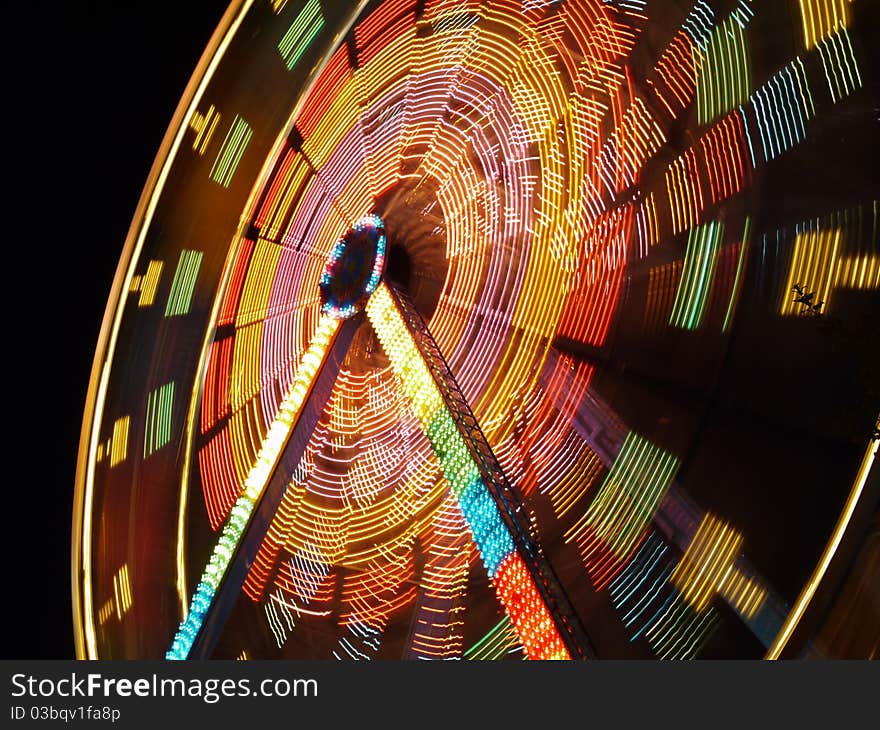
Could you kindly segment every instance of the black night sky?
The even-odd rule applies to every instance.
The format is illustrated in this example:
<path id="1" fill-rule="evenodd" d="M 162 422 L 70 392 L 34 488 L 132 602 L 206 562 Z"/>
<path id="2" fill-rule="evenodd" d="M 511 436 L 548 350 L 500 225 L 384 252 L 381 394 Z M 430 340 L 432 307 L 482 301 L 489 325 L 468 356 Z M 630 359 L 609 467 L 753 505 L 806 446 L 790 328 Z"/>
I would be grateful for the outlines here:
<path id="1" fill-rule="evenodd" d="M 6 494 L 13 499 L 5 517 L 14 528 L 5 538 L 6 603 L 13 608 L 2 653 L 5 658 L 73 658 L 70 582 L 70 520 L 81 418 L 97 336 L 124 240 L 152 161 L 189 77 L 228 3 L 223 0 L 159 4 L 142 0 L 74 3 L 36 1 L 3 3 L 3 153 L 6 160 L 5 201 L 6 234 L 4 264 L 7 332 L 3 349 L 8 393 Z"/>

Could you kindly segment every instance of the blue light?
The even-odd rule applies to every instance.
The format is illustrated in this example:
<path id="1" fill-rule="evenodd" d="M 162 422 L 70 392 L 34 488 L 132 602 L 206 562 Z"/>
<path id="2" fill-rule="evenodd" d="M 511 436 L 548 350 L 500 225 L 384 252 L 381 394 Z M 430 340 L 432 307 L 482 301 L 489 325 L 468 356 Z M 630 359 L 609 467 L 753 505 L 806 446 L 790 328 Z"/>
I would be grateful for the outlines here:
<path id="1" fill-rule="evenodd" d="M 501 519 L 497 506 L 488 490 L 480 479 L 475 479 L 464 491 L 459 498 L 460 507 L 472 533 L 489 576 L 493 578 L 502 561 L 515 550 L 510 533 Z"/>

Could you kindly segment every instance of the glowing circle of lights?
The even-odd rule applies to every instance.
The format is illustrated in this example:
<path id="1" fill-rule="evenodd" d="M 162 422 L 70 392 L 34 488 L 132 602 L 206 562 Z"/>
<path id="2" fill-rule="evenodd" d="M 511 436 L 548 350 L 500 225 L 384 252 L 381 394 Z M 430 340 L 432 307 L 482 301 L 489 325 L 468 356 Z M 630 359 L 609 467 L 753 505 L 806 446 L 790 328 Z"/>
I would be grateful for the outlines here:
<path id="1" fill-rule="evenodd" d="M 360 219 L 333 247 L 321 275 L 320 284 L 322 312 L 336 319 L 346 319 L 361 311 L 369 296 L 374 292 L 384 271 L 386 242 L 384 223 L 379 216 L 371 214 Z"/>

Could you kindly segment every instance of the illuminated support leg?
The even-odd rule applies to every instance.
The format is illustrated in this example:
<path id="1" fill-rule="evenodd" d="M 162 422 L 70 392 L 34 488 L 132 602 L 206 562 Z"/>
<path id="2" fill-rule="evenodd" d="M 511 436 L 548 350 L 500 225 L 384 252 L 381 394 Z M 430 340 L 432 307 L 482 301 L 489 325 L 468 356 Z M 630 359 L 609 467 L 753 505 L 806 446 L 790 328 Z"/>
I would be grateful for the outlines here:
<path id="1" fill-rule="evenodd" d="M 498 597 L 504 607 L 530 659 L 586 658 L 593 655 L 588 639 L 556 576 L 530 532 L 530 525 L 523 512 L 521 501 L 505 478 L 501 469 L 426 326 L 404 293 L 380 284 L 366 304 L 366 312 L 426 434 L 469 527 L 489 576 L 493 579 Z"/>
<path id="2" fill-rule="evenodd" d="M 359 323 L 359 319 L 338 320 L 322 314 L 318 328 L 301 362 L 294 379 L 264 440 L 256 461 L 244 483 L 241 494 L 232 508 L 191 601 L 188 615 L 179 628 L 165 659 L 209 658 L 238 597 L 250 566 L 267 532 L 296 466 L 299 462 L 327 401 L 350 343 Z"/>

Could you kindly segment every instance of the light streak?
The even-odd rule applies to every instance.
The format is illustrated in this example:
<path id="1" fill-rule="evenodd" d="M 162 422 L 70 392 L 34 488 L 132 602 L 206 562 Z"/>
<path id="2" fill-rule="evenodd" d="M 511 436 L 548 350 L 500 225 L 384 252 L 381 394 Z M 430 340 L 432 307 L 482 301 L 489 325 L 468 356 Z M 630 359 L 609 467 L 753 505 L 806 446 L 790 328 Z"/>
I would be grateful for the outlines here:
<path id="1" fill-rule="evenodd" d="M 197 277 L 203 255 L 201 251 L 183 250 L 180 255 L 171 286 L 165 310 L 165 317 L 182 316 L 188 313 L 190 308 Z"/>
<path id="2" fill-rule="evenodd" d="M 679 465 L 679 460 L 632 431 L 627 436 L 621 449 L 602 485 L 586 512 L 566 533 L 566 541 L 577 543 L 587 569 L 598 589 L 606 586 L 619 572 L 644 539 L 649 524 Z"/>
<path id="3" fill-rule="evenodd" d="M 309 348 L 304 355 L 295 379 L 287 393 L 276 417 L 269 429 L 259 451 L 259 455 L 249 472 L 239 496 L 224 523 L 222 531 L 190 602 L 188 614 L 180 626 L 166 655 L 166 659 L 186 659 L 235 552 L 247 528 L 251 515 L 273 472 L 313 380 L 320 367 L 338 328 L 338 320 L 324 317 L 313 337 Z"/>
<path id="4" fill-rule="evenodd" d="M 844 27 L 838 32 L 830 35 L 819 42 L 817 46 L 822 62 L 832 101 L 836 103 L 862 86 L 862 81 L 858 66 L 849 35 Z"/>
<path id="5" fill-rule="evenodd" d="M 798 0 L 801 15 L 805 48 L 809 49 L 834 32 L 846 27 L 849 23 L 849 6 L 852 0 Z"/>
<path id="6" fill-rule="evenodd" d="M 705 316 L 709 295 L 713 282 L 718 252 L 723 234 L 723 225 L 718 221 L 690 230 L 682 274 L 670 317 L 670 324 L 680 328 L 692 330 L 700 327 Z"/>
<path id="7" fill-rule="evenodd" d="M 292 70 L 309 46 L 324 25 L 324 21 L 319 0 L 309 0 L 297 15 L 278 45 L 278 50 L 284 60 L 288 70 Z"/>
<path id="8" fill-rule="evenodd" d="M 735 313 L 743 283 L 744 277 L 745 264 L 747 260 L 750 243 L 751 225 L 751 218 L 747 217 L 745 223 L 745 228 L 739 250 L 735 276 L 728 305 L 722 327 L 722 332 L 727 332 L 733 319 Z"/>
<path id="9" fill-rule="evenodd" d="M 857 508 L 869 474 L 873 466 L 877 453 L 880 440 L 874 439 L 867 444 L 858 470 L 844 505 L 820 559 L 797 599 L 777 637 L 765 656 L 769 660 L 779 659 L 809 606 L 830 565 L 845 534 L 848 526 Z"/>
<path id="10" fill-rule="evenodd" d="M 143 455 L 147 457 L 153 454 L 171 441 L 175 386 L 172 381 L 148 393 L 145 422 Z"/>
<path id="11" fill-rule="evenodd" d="M 819 312 L 823 313 L 833 309 L 836 289 L 872 290 L 880 288 L 880 255 L 875 234 L 865 231 L 862 223 L 863 209 L 852 211 L 841 211 L 827 218 L 810 220 L 797 225 L 784 286 L 781 291 L 779 313 L 783 316 L 797 316 L 805 311 L 804 305 L 796 301 L 793 287 L 796 283 L 813 295 L 811 304 L 820 307 Z M 876 221 L 876 209 L 870 216 Z"/>
<path id="12" fill-rule="evenodd" d="M 209 174 L 211 179 L 225 188 L 229 186 L 244 153 L 253 135 L 253 130 L 244 120 L 236 115 L 232 122 L 225 138 L 219 150 Z"/>
<path id="13" fill-rule="evenodd" d="M 697 75 L 697 89 L 696 98 L 698 118 L 699 123 L 705 125 L 726 114 L 746 101 L 751 91 L 750 70 L 748 60 L 749 56 L 744 26 L 737 16 L 732 15 L 716 26 L 712 33 Z"/>
<path id="14" fill-rule="evenodd" d="M 443 401 L 440 393 L 387 288 L 381 283 L 367 303 L 366 312 L 397 375 L 401 378 L 406 393 L 439 461 L 445 478 L 461 509 L 481 556 L 486 571 L 494 581 L 499 599 L 504 606 L 529 657 L 534 659 L 569 658 L 568 653 L 557 632 L 553 619 L 539 594 L 525 565 L 515 550 L 511 534 L 499 513 L 497 505 L 482 481 L 481 474 Z"/>
<path id="15" fill-rule="evenodd" d="M 212 103 L 204 113 L 194 111 L 189 123 L 189 127 L 195 132 L 195 136 L 193 140 L 192 149 L 197 152 L 200 156 L 204 155 L 213 137 L 221 116 Z"/>
<path id="16" fill-rule="evenodd" d="M 504 658 L 512 649 L 518 646 L 516 635 L 508 617 L 505 616 L 479 640 L 465 651 L 463 658 L 471 660 L 496 660 Z"/>
<path id="17" fill-rule="evenodd" d="M 139 292 L 137 307 L 142 308 L 149 307 L 154 303 L 156 292 L 164 265 L 162 261 L 151 260 L 148 264 L 146 272 L 142 275 L 133 276 L 129 292 Z"/>
<path id="18" fill-rule="evenodd" d="M 127 415 L 117 419 L 114 423 L 110 448 L 110 467 L 118 465 L 127 457 L 130 422 L 130 417 Z"/>
<path id="19" fill-rule="evenodd" d="M 698 530 L 672 575 L 671 580 L 682 596 L 696 611 L 701 612 L 705 610 L 715 594 L 727 580 L 730 569 L 741 548 L 743 537 L 730 526 L 710 513 L 706 513 Z"/>

